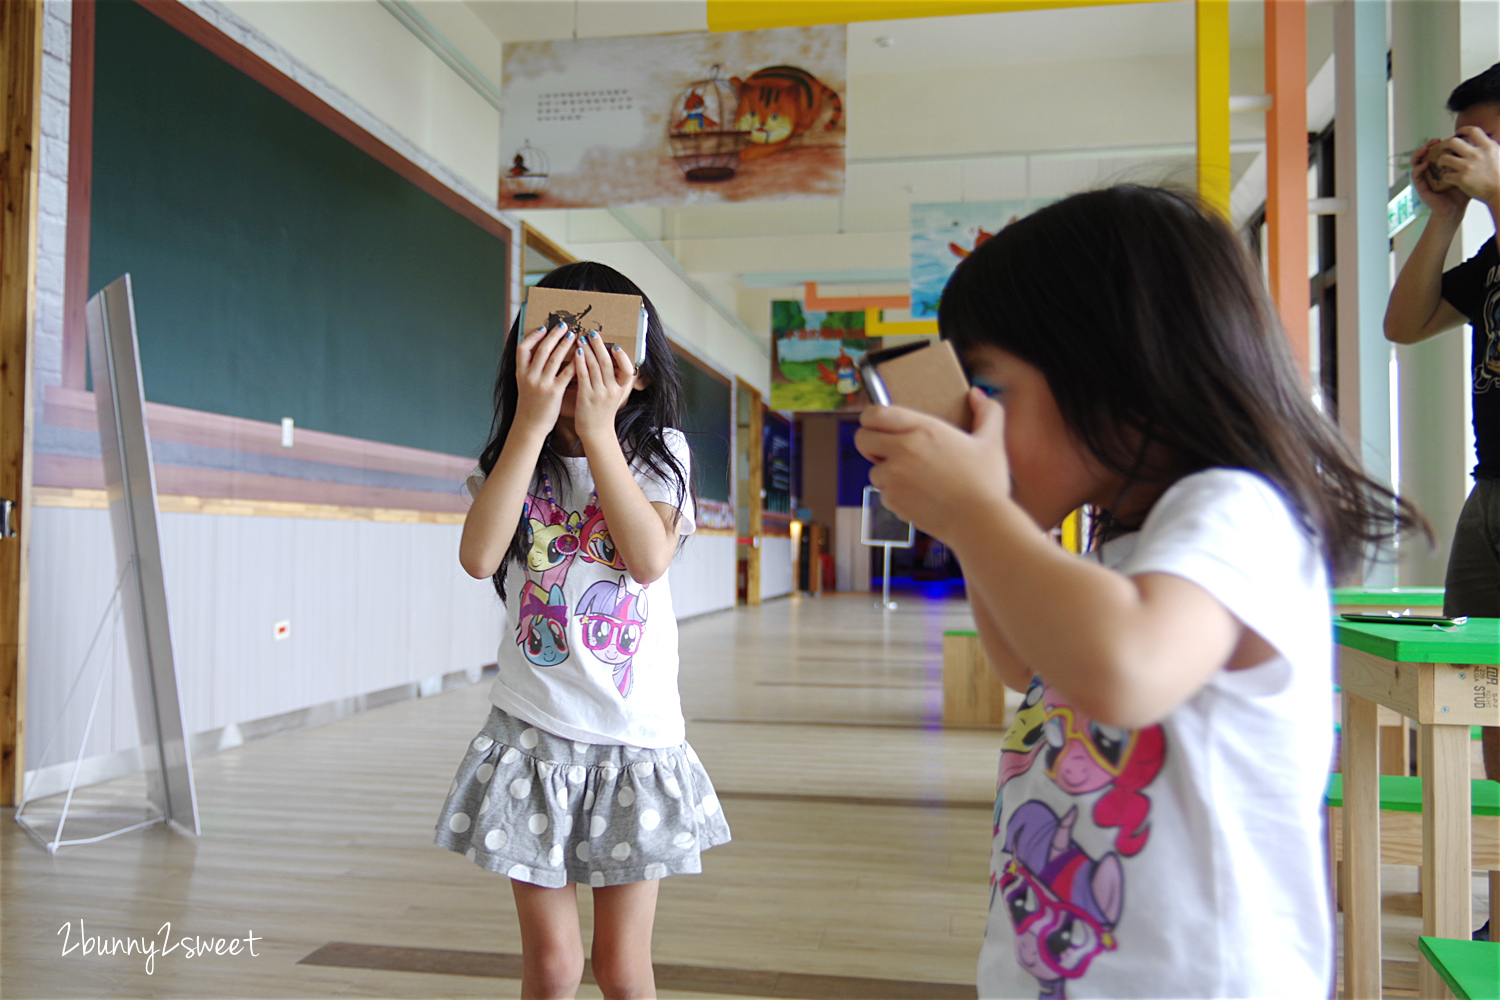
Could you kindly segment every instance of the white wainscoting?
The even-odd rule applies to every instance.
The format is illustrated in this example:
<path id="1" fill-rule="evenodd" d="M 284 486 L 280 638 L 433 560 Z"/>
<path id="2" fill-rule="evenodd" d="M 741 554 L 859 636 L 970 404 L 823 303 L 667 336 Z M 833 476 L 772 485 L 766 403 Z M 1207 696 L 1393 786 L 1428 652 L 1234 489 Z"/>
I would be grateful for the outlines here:
<path id="1" fill-rule="evenodd" d="M 791 594 L 795 588 L 794 569 L 792 563 L 792 538 L 779 536 L 762 536 L 761 541 L 761 600 Z"/>
<path id="2" fill-rule="evenodd" d="M 710 612 L 734 608 L 736 603 L 736 537 L 729 535 L 711 535 L 696 533 L 687 537 L 669 571 L 674 610 L 678 620 Z"/>
<path id="3" fill-rule="evenodd" d="M 841 506 L 836 508 L 834 550 L 836 574 L 836 590 L 841 591 L 869 591 L 871 587 L 870 549 L 861 542 L 862 507 Z"/>
<path id="4" fill-rule="evenodd" d="M 186 730 L 198 734 L 413 684 L 432 690 L 435 680 L 459 671 L 471 674 L 494 660 L 503 612 L 489 582 L 469 579 L 457 562 L 460 526 L 168 513 L 160 521 L 170 620 Z M 33 770 L 76 759 L 100 669 L 108 671 L 84 758 L 116 757 L 122 774 L 139 742 L 123 637 L 116 621 L 107 624 L 82 678 L 79 669 L 115 584 L 116 571 L 108 511 L 35 507 L 31 524 L 26 767 Z M 277 641 L 272 628 L 277 621 L 290 621 L 290 637 Z M 64 702 L 76 679 L 79 686 L 64 712 Z M 92 781 L 115 776 L 95 771 Z"/>

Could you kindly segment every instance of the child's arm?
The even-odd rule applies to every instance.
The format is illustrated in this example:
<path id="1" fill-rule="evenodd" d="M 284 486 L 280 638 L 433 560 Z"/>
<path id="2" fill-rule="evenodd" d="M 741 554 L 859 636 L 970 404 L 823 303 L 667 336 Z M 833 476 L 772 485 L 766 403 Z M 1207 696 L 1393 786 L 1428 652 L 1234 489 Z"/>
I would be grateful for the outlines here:
<path id="1" fill-rule="evenodd" d="M 588 460 L 600 506 L 614 544 L 631 577 L 640 584 L 650 584 L 665 574 L 675 554 L 679 532 L 677 526 L 678 510 L 672 505 L 648 501 L 624 455 L 614 426 L 615 416 L 636 385 L 634 366 L 621 350 L 608 348 L 598 335 L 587 337 L 574 356 L 578 391 L 574 422 Z"/>
<path id="2" fill-rule="evenodd" d="M 1009 467 L 1005 457 L 1002 408 L 975 391 L 975 432 L 970 436 L 941 420 L 895 406 L 866 409 L 857 444 L 877 464 L 870 476 L 889 508 L 954 548 L 988 620 L 1018 660 L 1085 713 L 1105 724 L 1134 728 L 1156 723 L 1223 668 L 1257 663 L 1270 650 L 1200 586 L 1169 574 L 1146 574 L 1132 578 L 1074 557 L 1057 547 L 1010 497 Z"/>
<path id="3" fill-rule="evenodd" d="M 494 576 L 513 540 L 540 450 L 557 419 L 563 392 L 571 378 L 574 335 L 563 324 L 549 332 L 540 329 L 522 338 L 517 345 L 518 409 L 501 452 L 466 517 L 460 544 L 460 562 L 467 573 L 478 580 Z"/>

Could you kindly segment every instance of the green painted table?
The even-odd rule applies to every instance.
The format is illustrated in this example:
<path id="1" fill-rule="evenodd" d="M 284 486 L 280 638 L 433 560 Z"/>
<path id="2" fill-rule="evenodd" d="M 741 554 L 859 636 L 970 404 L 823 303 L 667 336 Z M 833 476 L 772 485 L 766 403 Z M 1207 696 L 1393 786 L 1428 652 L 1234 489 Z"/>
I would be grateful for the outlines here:
<path id="1" fill-rule="evenodd" d="M 1337 613 L 1382 613 L 1386 611 L 1400 612 L 1409 609 L 1418 614 L 1436 614 L 1441 612 L 1444 600 L 1444 589 L 1439 587 L 1381 588 L 1342 587 L 1332 589 L 1332 603 Z"/>
<path id="2" fill-rule="evenodd" d="M 1438 938 L 1422 937 L 1418 941 L 1420 953 L 1438 972 L 1447 986 L 1459 1000 L 1494 1000 L 1500 996 L 1500 943 L 1492 942 L 1462 941 Z"/>
<path id="3" fill-rule="evenodd" d="M 1429 626 L 1351 623 L 1334 619 L 1343 701 L 1342 768 L 1344 787 L 1343 834 L 1346 889 L 1344 909 L 1345 997 L 1381 996 L 1379 772 L 1378 768 L 1378 706 L 1385 706 L 1417 722 L 1424 771 L 1422 788 L 1423 934 L 1432 938 L 1470 938 L 1471 804 L 1469 726 L 1500 725 L 1500 619 L 1475 619 L 1446 631 Z M 1444 997 L 1446 988 L 1440 976 L 1425 959 L 1419 967 L 1419 994 L 1425 997 Z"/>

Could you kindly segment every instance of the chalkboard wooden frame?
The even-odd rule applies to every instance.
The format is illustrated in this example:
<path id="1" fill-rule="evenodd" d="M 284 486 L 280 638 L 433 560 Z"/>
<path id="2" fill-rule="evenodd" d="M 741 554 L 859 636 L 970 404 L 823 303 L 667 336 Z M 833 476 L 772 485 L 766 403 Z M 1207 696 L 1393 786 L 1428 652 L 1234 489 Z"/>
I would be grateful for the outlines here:
<path id="1" fill-rule="evenodd" d="M 176 0 L 134 0 L 144 9 L 280 97 L 471 222 L 509 244 L 514 254 L 514 237 L 511 228 L 458 193 L 296 81 Z M 62 383 L 66 388 L 85 389 L 87 375 L 84 314 L 89 274 L 90 201 L 92 172 L 95 0 L 75 0 L 72 6 L 69 197 L 66 243 L 65 310 Z M 507 321 L 513 311 L 509 280 L 503 288 Z"/>

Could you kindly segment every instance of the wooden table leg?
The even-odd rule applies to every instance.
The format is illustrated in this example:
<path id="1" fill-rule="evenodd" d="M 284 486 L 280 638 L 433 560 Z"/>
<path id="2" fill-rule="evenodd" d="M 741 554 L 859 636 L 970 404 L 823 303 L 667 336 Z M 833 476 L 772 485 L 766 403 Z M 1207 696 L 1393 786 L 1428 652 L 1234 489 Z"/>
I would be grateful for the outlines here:
<path id="1" fill-rule="evenodd" d="M 1471 934 L 1471 879 L 1472 848 L 1469 726 L 1429 725 L 1420 726 L 1421 755 L 1426 769 L 1423 779 L 1423 935 L 1468 940 Z M 1419 965 L 1419 992 L 1422 997 L 1452 997 L 1441 978 L 1424 958 Z"/>
<path id="2" fill-rule="evenodd" d="M 1500 870 L 1491 870 L 1488 875 L 1488 908 L 1492 930 L 1490 940 L 1496 941 L 1495 920 L 1500 916 Z"/>
<path id="3" fill-rule="evenodd" d="M 1391 709 L 1380 706 L 1377 713 L 1380 735 L 1380 774 L 1385 775 L 1407 776 L 1410 772 L 1410 757 L 1406 721 L 1405 717 Z"/>
<path id="4" fill-rule="evenodd" d="M 1344 690 L 1343 697 L 1342 760 L 1344 803 L 1343 811 L 1344 837 L 1344 997 L 1350 1000 L 1378 1000 L 1381 995 L 1381 928 L 1378 720 L 1376 703 Z"/>

